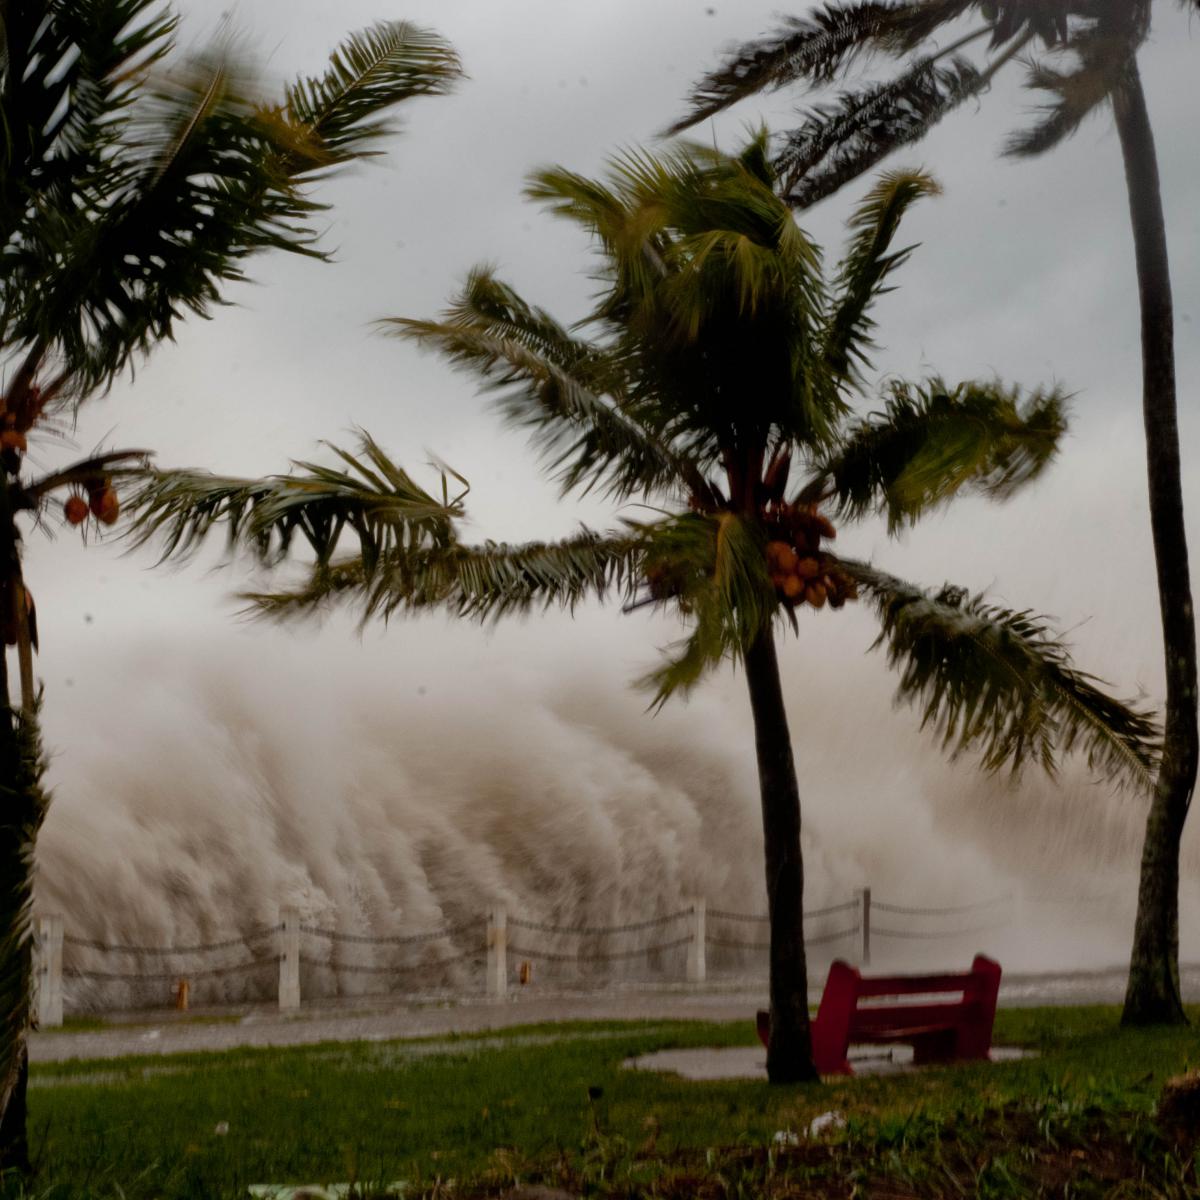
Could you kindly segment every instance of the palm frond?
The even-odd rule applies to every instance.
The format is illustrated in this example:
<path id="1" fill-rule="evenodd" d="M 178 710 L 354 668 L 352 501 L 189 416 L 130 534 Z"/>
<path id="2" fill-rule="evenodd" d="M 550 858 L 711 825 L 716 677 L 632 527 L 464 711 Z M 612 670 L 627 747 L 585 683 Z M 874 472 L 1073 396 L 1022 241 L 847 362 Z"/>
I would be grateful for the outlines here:
<path id="1" fill-rule="evenodd" d="M 6 238 L 24 219 L 30 193 L 54 194 L 65 184 L 99 170 L 103 157 L 125 125 L 130 105 L 147 70 L 168 52 L 176 21 L 158 0 L 48 0 L 44 3 L 5 3 L 0 26 L 0 162 L 0 228 Z"/>
<path id="2" fill-rule="evenodd" d="M 183 559 L 197 552 L 214 531 L 223 529 L 229 550 L 244 549 L 262 561 L 275 564 L 287 555 L 297 534 L 308 544 L 319 565 L 328 564 L 344 531 L 357 536 L 362 560 L 370 570 L 381 556 L 422 545 L 447 543 L 453 538 L 452 523 L 462 512 L 461 497 L 450 498 L 445 474 L 441 501 L 422 488 L 365 433 L 356 454 L 331 446 L 341 465 L 333 466 L 297 461 L 291 474 L 252 480 L 215 476 L 204 471 L 154 470 L 143 472 L 141 485 L 125 504 L 133 519 L 126 536 L 135 548 L 153 542 L 160 547 L 161 559 Z"/>
<path id="3" fill-rule="evenodd" d="M 844 94 L 835 105 L 817 106 L 798 129 L 787 134 L 776 165 L 785 182 L 785 197 L 790 205 L 803 210 L 868 170 L 898 148 L 921 139 L 941 118 L 985 87 L 985 77 L 967 59 L 955 58 L 946 66 L 926 57 L 890 81 L 868 84 L 857 91 Z"/>
<path id="4" fill-rule="evenodd" d="M 1066 428 L 1066 397 L 1059 389 L 1035 390 L 1024 397 L 1019 388 L 1006 388 L 998 383 L 968 382 L 950 388 L 935 378 L 919 388 L 900 381 L 892 382 L 886 408 L 851 428 L 842 443 L 821 462 L 801 493 L 801 500 L 830 499 L 842 515 L 853 520 L 873 512 L 886 514 L 890 533 L 913 523 L 932 508 L 967 490 L 1001 500 L 1040 476 L 1053 459 Z"/>
<path id="5" fill-rule="evenodd" d="M 244 595 L 258 615 L 275 620 L 320 612 L 341 598 L 359 608 L 363 620 L 434 610 L 483 621 L 558 606 L 572 611 L 584 599 L 632 595 L 640 569 L 644 539 L 640 534 L 625 532 L 600 534 L 584 528 L 573 537 L 553 542 L 533 542 L 515 546 L 490 542 L 475 546 L 459 543 L 391 548 L 372 566 L 358 556 L 315 565 L 305 583 L 294 590 Z"/>
<path id="6" fill-rule="evenodd" d="M 1091 770 L 1116 783 L 1143 791 L 1153 790 L 1160 748 L 1160 732 L 1152 714 L 1137 704 L 1112 698 L 1095 678 L 1077 670 L 1064 643 L 1052 633 L 1047 620 L 1028 611 L 1016 612 L 989 604 L 947 584 L 936 596 L 864 563 L 841 559 L 840 563 L 872 600 L 883 627 L 876 646 L 885 646 L 889 665 L 901 673 L 896 702 L 918 706 L 924 727 L 934 732 L 950 755 L 977 751 L 988 770 L 1009 769 L 1014 775 L 1033 762 L 1053 776 L 1063 755 L 1082 752 Z"/>
<path id="7" fill-rule="evenodd" d="M 473 270 L 462 293 L 438 322 L 395 318 L 381 322 L 398 336 L 436 347 L 454 362 L 482 378 L 489 389 L 498 393 L 499 406 L 509 423 L 530 430 L 565 491 L 597 488 L 619 499 L 646 492 L 687 491 L 703 495 L 707 487 L 695 469 L 653 428 L 640 419 L 627 402 L 625 372 L 619 359 L 599 347 L 575 338 L 543 311 L 530 306 L 486 268 Z"/>
<path id="8" fill-rule="evenodd" d="M 301 223 L 312 209 L 277 168 L 283 150 L 256 112 L 247 75 L 231 58 L 215 54 L 197 58 L 163 79 L 157 93 L 137 105 L 137 121 L 114 151 L 95 188 L 81 188 L 70 203 L 46 208 L 15 249 L 8 284 L 23 287 L 21 307 L 9 334 L 15 341 L 51 346 L 86 389 L 104 385 L 134 355 L 169 337 L 182 310 L 203 314 L 220 301 L 220 283 L 242 278 L 240 261 L 254 251 L 270 247 L 313 254 L 313 236 Z"/>
<path id="9" fill-rule="evenodd" d="M 569 220 L 595 236 L 604 258 L 599 277 L 610 287 L 591 319 L 602 325 L 605 317 L 621 319 L 631 305 L 639 305 L 651 298 L 670 271 L 664 257 L 678 231 L 673 227 L 680 195 L 690 187 L 694 191 L 703 175 L 712 183 L 710 150 L 676 143 L 656 153 L 640 148 L 626 149 L 608 160 L 608 181 L 591 179 L 560 167 L 539 170 L 530 175 L 525 194 L 544 205 L 552 214 Z"/>
<path id="10" fill-rule="evenodd" d="M 791 83 L 803 82 L 818 86 L 832 82 L 860 56 L 878 50 L 904 54 L 973 6 L 972 0 L 887 0 L 883 2 L 866 2 L 822 5 L 802 17 L 790 17 L 772 34 L 732 49 L 721 65 L 696 84 L 688 99 L 690 110 L 665 132 L 676 134 L 753 94 L 777 90 Z"/>
<path id="11" fill-rule="evenodd" d="M 613 272 L 623 274 L 624 290 L 639 294 L 651 288 L 663 274 L 662 243 L 656 229 L 659 204 L 655 203 L 665 185 L 687 164 L 680 163 L 678 149 L 669 149 L 661 157 L 639 149 L 625 151 L 610 160 L 611 185 L 558 166 L 532 172 L 525 187 L 525 197 L 543 204 L 551 214 L 571 221 L 598 237 L 602 249 L 610 254 Z"/>
<path id="12" fill-rule="evenodd" d="M 1050 93 L 1053 99 L 1040 107 L 1040 117 L 1032 126 L 1011 135 L 1005 144 L 1005 154 L 1018 157 L 1032 157 L 1050 150 L 1075 133 L 1086 118 L 1106 103 L 1121 80 L 1124 65 L 1136 51 L 1136 42 L 1131 38 L 1093 33 L 1075 38 L 1069 43 L 1079 56 L 1079 64 L 1074 70 L 1060 71 L 1038 61 L 1028 64 L 1026 83 L 1027 88 Z"/>
<path id="13" fill-rule="evenodd" d="M 44 181 L 35 162 L 20 180 L 20 222 L 7 241 L 2 331 L 11 350 L 53 360 L 72 383 L 62 394 L 76 398 L 108 384 L 133 358 L 172 336 L 176 322 L 188 312 L 204 316 L 222 301 L 223 285 L 244 278 L 243 263 L 258 250 L 275 249 L 321 257 L 311 219 L 322 207 L 304 190 L 315 172 L 357 156 L 383 131 L 383 111 L 411 95 L 444 91 L 457 69 L 452 51 L 435 37 L 409 26 L 380 26 L 348 41 L 323 80 L 308 81 L 291 89 L 287 106 L 271 106 L 261 99 L 253 70 L 238 60 L 229 41 L 144 80 L 141 67 L 164 47 L 171 24 L 134 22 L 139 39 L 101 23 L 101 29 L 125 39 L 125 58 L 103 60 L 110 96 L 92 117 L 94 89 L 80 86 L 64 101 L 91 136 L 91 156 L 77 161 L 51 152 L 53 173 Z M 129 0 L 81 0 L 80 12 L 116 9 L 135 13 L 149 6 Z"/>
<path id="14" fill-rule="evenodd" d="M 650 710 L 658 711 L 672 696 L 687 696 L 704 675 L 726 661 L 736 661 L 743 650 L 731 635 L 730 627 L 720 620 L 716 606 L 702 603 L 695 610 L 691 631 L 687 637 L 663 649 L 663 662 L 636 680 L 634 685 L 639 689 L 651 693 Z"/>
<path id="15" fill-rule="evenodd" d="M 44 236 L 81 205 L 88 208 L 111 181 L 124 182 L 124 173 L 118 153 L 130 124 L 132 105 L 147 71 L 170 50 L 175 21 L 157 0 L 49 0 L 45 3 L 6 3 L 0 25 L 0 240 L 6 247 L 5 284 L 0 290 L 0 336 L 8 350 L 36 345 L 36 330 L 31 333 L 31 279 L 35 284 L 47 263 L 40 260 L 36 249 Z M 45 352 L 44 345 L 34 356 L 36 366 Z"/>
<path id="16" fill-rule="evenodd" d="M 423 95 L 446 95 L 462 77 L 461 63 L 454 49 L 438 34 L 405 21 L 382 22 L 348 37 L 331 55 L 329 67 L 322 77 L 301 79 L 286 89 L 285 119 L 309 138 L 322 166 L 373 153 L 366 145 L 391 131 L 392 125 L 382 114 L 402 101 Z"/>
<path id="17" fill-rule="evenodd" d="M 146 450 L 126 449 L 91 455 L 36 479 L 10 486 L 10 500 L 13 511 L 27 510 L 34 511 L 41 509 L 56 490 L 75 484 L 89 489 L 142 477 L 153 454 Z"/>
<path id="18" fill-rule="evenodd" d="M 638 686 L 652 692 L 651 707 L 657 709 L 676 693 L 686 695 L 705 673 L 727 660 L 736 662 L 765 626 L 769 625 L 779 608 L 765 563 L 763 535 L 756 525 L 736 513 L 725 511 L 714 514 L 685 513 L 639 529 L 646 538 L 644 568 L 653 600 L 678 608 L 692 626 L 689 636 L 664 650 L 664 661 L 638 681 Z"/>
<path id="19" fill-rule="evenodd" d="M 921 197 L 939 195 L 941 190 L 935 180 L 922 172 L 909 170 L 884 172 L 852 215 L 848 225 L 855 234 L 839 267 L 831 313 L 824 338 L 824 353 L 831 366 L 840 376 L 849 377 L 857 365 L 870 366 L 867 351 L 872 345 L 870 334 L 874 326 L 868 312 L 876 299 L 891 289 L 884 286 L 891 274 L 909 258 L 915 247 L 911 246 L 893 252 L 891 247 L 901 219 L 910 207 Z"/>

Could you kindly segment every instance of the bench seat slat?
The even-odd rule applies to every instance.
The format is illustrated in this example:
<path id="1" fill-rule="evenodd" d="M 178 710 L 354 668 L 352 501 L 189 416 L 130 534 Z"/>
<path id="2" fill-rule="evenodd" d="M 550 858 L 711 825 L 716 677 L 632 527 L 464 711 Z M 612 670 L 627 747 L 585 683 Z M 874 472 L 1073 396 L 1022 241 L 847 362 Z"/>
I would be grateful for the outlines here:
<path id="1" fill-rule="evenodd" d="M 955 1028 L 967 1021 L 977 1019 L 978 1006 L 969 1002 L 965 1004 L 943 1004 L 907 1005 L 890 1008 L 858 1008 L 851 1017 L 850 1026 L 851 1041 L 856 1033 L 870 1033 L 879 1029 L 909 1028 L 934 1026 L 946 1029 Z"/>
<path id="2" fill-rule="evenodd" d="M 858 993 L 859 997 L 895 996 L 918 993 L 936 994 L 941 993 L 960 993 L 978 986 L 978 978 L 968 973 L 919 976 L 862 977 L 859 983 Z"/>
<path id="3" fill-rule="evenodd" d="M 849 1041 L 849 1045 L 868 1045 L 891 1041 L 904 1042 L 929 1035 L 942 1034 L 950 1032 L 953 1027 L 943 1024 L 925 1026 L 888 1028 L 884 1027 L 874 1030 L 861 1032 L 870 1035 L 858 1040 L 852 1032 Z"/>

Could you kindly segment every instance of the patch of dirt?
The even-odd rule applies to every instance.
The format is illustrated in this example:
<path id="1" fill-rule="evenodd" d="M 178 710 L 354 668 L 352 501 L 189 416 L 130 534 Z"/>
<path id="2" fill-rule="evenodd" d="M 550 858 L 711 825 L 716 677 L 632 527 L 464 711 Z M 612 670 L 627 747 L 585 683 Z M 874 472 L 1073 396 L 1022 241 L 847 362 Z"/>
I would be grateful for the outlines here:
<path id="1" fill-rule="evenodd" d="M 799 1144 L 773 1147 L 735 1147 L 656 1153 L 653 1149 L 605 1168 L 601 1173 L 581 1172 L 561 1160 L 541 1178 L 542 1189 L 466 1188 L 454 1200 L 570 1200 L 578 1196 L 689 1200 L 858 1200 L 938 1200 L 950 1196 L 1035 1196 L 1053 1200 L 1072 1200 L 1080 1196 L 1119 1196 L 1124 1200 L 1193 1200 L 1200 1195 L 1200 1181 L 1193 1156 L 1146 1116 L 1089 1110 L 1064 1112 L 1049 1105 L 1037 1110 L 1014 1104 L 971 1120 L 938 1124 L 917 1119 L 900 1131 L 838 1132 L 829 1138 L 800 1139 Z"/>

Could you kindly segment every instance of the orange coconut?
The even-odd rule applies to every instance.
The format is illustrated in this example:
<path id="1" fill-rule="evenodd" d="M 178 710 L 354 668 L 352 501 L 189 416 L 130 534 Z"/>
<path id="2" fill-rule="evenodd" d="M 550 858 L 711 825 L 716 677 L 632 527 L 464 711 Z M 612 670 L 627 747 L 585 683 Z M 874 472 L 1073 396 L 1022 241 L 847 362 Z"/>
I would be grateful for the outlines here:
<path id="1" fill-rule="evenodd" d="M 103 490 L 93 493 L 90 506 L 97 519 L 107 525 L 113 525 L 119 516 L 119 500 L 116 492 L 111 486 L 107 486 Z"/>

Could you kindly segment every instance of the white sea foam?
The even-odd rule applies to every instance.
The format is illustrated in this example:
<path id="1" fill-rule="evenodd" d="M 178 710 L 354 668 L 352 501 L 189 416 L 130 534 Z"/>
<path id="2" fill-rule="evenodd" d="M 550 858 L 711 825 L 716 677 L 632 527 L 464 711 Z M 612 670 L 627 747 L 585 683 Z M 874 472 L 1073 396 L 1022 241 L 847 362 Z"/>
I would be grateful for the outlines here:
<path id="1" fill-rule="evenodd" d="M 68 932 L 96 940 L 153 945 L 202 943 L 272 925 L 282 904 L 298 905 L 315 924 L 348 933 L 390 936 L 477 921 L 475 929 L 417 949 L 339 946 L 340 959 L 361 965 L 443 959 L 476 946 L 488 907 L 565 924 L 620 924 L 675 910 L 692 895 L 722 909 L 763 912 L 762 847 L 751 730 L 742 677 L 728 671 L 653 717 L 628 683 L 638 659 L 606 652 L 608 626 L 567 628 L 553 619 L 545 642 L 531 626 L 484 637 L 425 622 L 361 642 L 337 634 L 225 633 L 203 648 L 145 641 L 77 661 L 73 687 L 57 680 L 46 709 L 55 801 L 39 847 L 38 907 L 65 913 Z M 933 907 L 1011 898 L 976 912 L 924 918 L 875 910 L 874 961 L 905 963 L 959 958 L 982 946 L 1013 967 L 1085 967 L 1121 961 L 1130 929 L 1144 804 L 1068 771 L 1061 788 L 1030 775 L 1018 785 L 982 778 L 970 763 L 945 764 L 910 714 L 891 710 L 891 684 L 877 656 L 801 655 L 792 644 L 782 656 L 803 794 L 808 906 L 835 904 L 869 884 L 877 902 Z M 203 996 L 273 995 L 270 967 L 256 975 L 205 983 Z M 92 955 L 75 947 L 74 962 L 97 969 L 165 970 L 159 960 Z M 424 980 L 468 985 L 479 972 L 467 963 L 423 973 Z M 129 1001 L 137 994 L 80 982 L 78 1002 Z M 1200 905 L 1192 886 L 1185 889 L 1185 957 Z M 343 975 L 335 986 L 350 993 L 380 987 L 379 977 Z M 757 959 L 713 949 L 713 965 L 750 970 Z M 949 940 L 888 938 L 887 930 L 960 933 Z M 331 973 L 315 971 L 305 983 L 310 995 L 334 990 Z M 814 934 L 854 924 L 851 912 L 813 923 Z M 520 937 L 560 951 L 580 944 L 525 932 Z M 760 929 L 709 924 L 729 937 L 761 938 Z M 1185 847 L 1185 879 L 1200 865 L 1194 834 Z M 817 960 L 855 949 L 850 939 L 817 950 Z M 305 951 L 329 957 L 328 942 Z"/>

